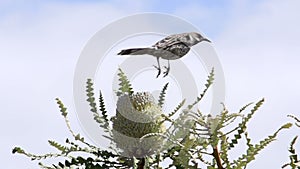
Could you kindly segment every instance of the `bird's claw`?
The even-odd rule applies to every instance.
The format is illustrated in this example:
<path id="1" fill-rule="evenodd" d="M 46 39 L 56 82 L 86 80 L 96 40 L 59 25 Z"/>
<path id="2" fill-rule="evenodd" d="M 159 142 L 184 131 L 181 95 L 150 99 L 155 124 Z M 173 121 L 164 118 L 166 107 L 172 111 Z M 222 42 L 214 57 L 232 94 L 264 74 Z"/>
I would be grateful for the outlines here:
<path id="1" fill-rule="evenodd" d="M 157 79 L 161 73 L 161 71 L 160 67 L 153 65 L 158 71 L 158 73 L 156 77 Z"/>
<path id="2" fill-rule="evenodd" d="M 162 77 L 166 77 L 169 73 L 170 69 L 170 67 L 167 67 L 165 66 L 163 67 L 167 70 L 164 72 L 163 71 L 164 76 Z"/>
<path id="3" fill-rule="evenodd" d="M 165 69 L 167 69 L 163 72 L 164 76 L 162 77 L 166 77 L 169 73 L 170 69 L 170 67 L 164 66 Z M 161 68 L 158 66 L 153 65 L 153 67 L 157 69 L 158 71 L 158 73 L 156 77 L 157 78 L 160 76 L 161 72 Z"/>

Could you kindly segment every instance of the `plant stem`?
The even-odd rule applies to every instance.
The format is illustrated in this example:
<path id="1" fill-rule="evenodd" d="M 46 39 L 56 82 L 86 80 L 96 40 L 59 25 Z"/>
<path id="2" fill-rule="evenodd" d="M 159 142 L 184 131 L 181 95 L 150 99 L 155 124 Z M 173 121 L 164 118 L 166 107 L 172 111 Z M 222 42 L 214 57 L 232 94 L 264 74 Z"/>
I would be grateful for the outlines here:
<path id="1" fill-rule="evenodd" d="M 223 168 L 220 156 L 218 150 L 217 146 L 216 146 L 214 147 L 213 148 L 213 154 L 212 154 L 214 157 L 217 163 L 218 169 L 226 169 L 224 168 Z"/>
<path id="2" fill-rule="evenodd" d="M 156 157 L 157 168 L 159 168 L 160 156 L 160 154 L 157 154 Z"/>
<path id="3" fill-rule="evenodd" d="M 138 164 L 138 168 L 136 169 L 144 169 L 145 163 L 145 158 L 140 158 Z"/>

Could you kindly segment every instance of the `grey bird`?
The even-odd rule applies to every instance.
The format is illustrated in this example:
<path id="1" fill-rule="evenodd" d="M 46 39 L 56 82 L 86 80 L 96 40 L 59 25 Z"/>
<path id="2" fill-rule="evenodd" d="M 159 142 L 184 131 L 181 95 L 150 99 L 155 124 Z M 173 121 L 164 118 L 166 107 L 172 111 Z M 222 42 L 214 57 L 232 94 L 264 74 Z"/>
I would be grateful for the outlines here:
<path id="1" fill-rule="evenodd" d="M 153 46 L 146 48 L 134 48 L 121 50 L 118 54 L 119 55 L 144 55 L 146 54 L 151 55 L 157 58 L 157 66 L 153 65 L 158 71 L 157 78 L 161 73 L 161 69 L 159 59 L 160 58 L 168 60 L 168 67 L 164 66 L 166 70 L 163 77 L 167 76 L 170 70 L 170 65 L 169 60 L 175 60 L 180 58 L 186 55 L 190 50 L 192 46 L 197 44 L 203 41 L 210 42 L 212 42 L 198 33 L 194 32 L 188 32 L 190 33 L 186 33 L 176 34 L 170 35 L 154 44 Z"/>

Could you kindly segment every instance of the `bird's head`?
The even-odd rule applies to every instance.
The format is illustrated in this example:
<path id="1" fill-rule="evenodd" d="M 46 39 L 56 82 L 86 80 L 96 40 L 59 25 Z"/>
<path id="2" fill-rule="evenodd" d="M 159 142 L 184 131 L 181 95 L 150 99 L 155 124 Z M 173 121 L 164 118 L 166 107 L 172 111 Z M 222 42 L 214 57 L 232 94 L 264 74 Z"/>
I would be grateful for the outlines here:
<path id="1" fill-rule="evenodd" d="M 210 42 L 211 44 L 211 41 L 209 39 L 205 38 L 200 34 L 196 32 L 191 32 L 190 34 L 193 39 L 195 40 L 195 44 L 196 44 L 203 41 Z"/>

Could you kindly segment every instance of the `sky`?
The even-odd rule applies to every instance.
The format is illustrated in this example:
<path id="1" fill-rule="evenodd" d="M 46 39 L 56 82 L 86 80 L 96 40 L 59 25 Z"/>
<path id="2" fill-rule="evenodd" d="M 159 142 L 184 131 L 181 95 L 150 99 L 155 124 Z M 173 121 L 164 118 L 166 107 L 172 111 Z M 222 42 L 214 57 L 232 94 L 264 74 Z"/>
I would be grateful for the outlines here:
<path id="1" fill-rule="evenodd" d="M 257 142 L 278 129 L 283 124 L 292 120 L 286 117 L 289 113 L 300 117 L 299 104 L 300 90 L 299 92 L 300 54 L 299 41 L 300 37 L 299 8 L 300 2 L 296 0 L 265 0 L 257 1 L 243 0 L 203 1 L 195 0 L 184 2 L 178 0 L 172 1 L 148 1 L 114 0 L 102 1 L 90 0 L 86 1 L 80 0 L 65 0 L 61 1 L 55 0 L 36 1 L 32 0 L 25 1 L 19 0 L 1 0 L 0 5 L 0 75 L 1 79 L 0 90 L 1 116 L 0 120 L 1 130 L 1 160 L 3 168 L 38 168 L 36 163 L 20 155 L 12 155 L 11 151 L 14 146 L 20 146 L 29 152 L 38 153 L 47 153 L 55 150 L 46 144 L 49 139 L 63 142 L 66 137 L 71 137 L 61 117 L 54 99 L 59 96 L 65 104 L 70 112 L 70 120 L 74 130 L 84 134 L 76 115 L 73 99 L 73 79 L 77 61 L 84 47 L 93 35 L 107 25 L 123 17 L 144 12 L 159 12 L 179 17 L 191 23 L 213 41 L 213 46 L 217 53 L 223 68 L 226 84 L 226 98 L 225 103 L 228 109 L 234 112 L 247 103 L 257 101 L 263 97 L 267 100 L 249 124 L 249 134 L 252 139 Z M 294 127 L 290 130 L 280 133 L 277 140 L 260 153 L 254 162 L 250 163 L 248 169 L 261 168 L 280 168 L 288 159 L 288 146 L 294 135 L 300 135 L 299 129 Z"/>

